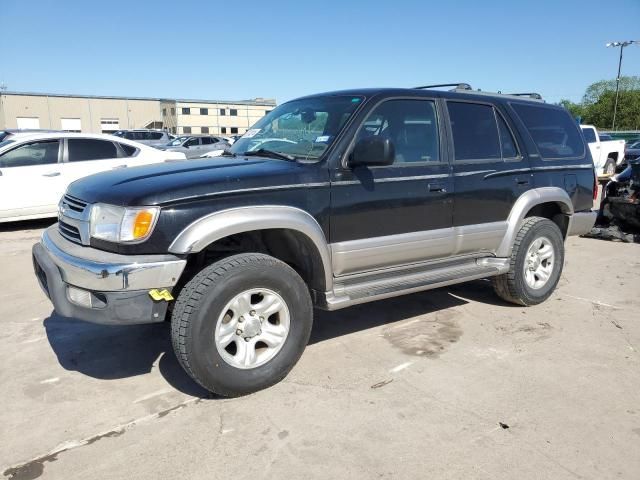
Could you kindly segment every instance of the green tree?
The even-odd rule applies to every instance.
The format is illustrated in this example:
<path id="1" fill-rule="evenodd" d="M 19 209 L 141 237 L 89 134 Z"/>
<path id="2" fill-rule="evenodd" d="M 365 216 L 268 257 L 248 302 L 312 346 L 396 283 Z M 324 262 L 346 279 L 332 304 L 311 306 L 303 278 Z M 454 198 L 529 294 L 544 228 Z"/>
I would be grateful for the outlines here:
<path id="1" fill-rule="evenodd" d="M 558 104 L 564 107 L 570 112 L 573 117 L 584 117 L 585 110 L 582 104 L 574 103 L 567 99 L 562 99 Z"/>

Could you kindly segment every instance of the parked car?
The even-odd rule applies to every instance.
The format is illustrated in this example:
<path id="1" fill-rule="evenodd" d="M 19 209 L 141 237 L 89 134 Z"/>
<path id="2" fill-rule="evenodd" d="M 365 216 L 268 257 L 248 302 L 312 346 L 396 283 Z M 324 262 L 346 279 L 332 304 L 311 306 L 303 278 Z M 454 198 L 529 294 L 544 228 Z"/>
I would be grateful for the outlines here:
<path id="1" fill-rule="evenodd" d="M 174 139 L 176 137 L 164 131 L 144 129 L 135 129 L 133 130 L 120 130 L 113 133 L 114 136 L 131 140 L 148 145 L 156 146 L 157 145 L 165 145 Z"/>
<path id="2" fill-rule="evenodd" d="M 596 178 L 586 143 L 576 123 L 564 108 L 524 97 L 463 90 L 444 91 L 423 87 L 415 89 L 361 89 L 309 96 L 281 104 L 257 122 L 217 163 L 204 159 L 109 172 L 76 181 L 67 189 L 59 224 L 48 228 L 33 249 L 35 274 L 59 315 L 118 326 L 170 320 L 173 346 L 180 364 L 201 386 L 225 396 L 238 396 L 267 387 L 284 378 L 300 357 L 310 337 L 314 307 L 334 310 L 370 301 L 492 276 L 496 293 L 504 300 L 523 306 L 540 304 L 554 292 L 563 268 L 566 236 L 588 233 L 594 223 L 593 200 Z M 251 142 L 287 138 L 277 145 L 251 150 Z"/>
<path id="3" fill-rule="evenodd" d="M 625 144 L 624 140 L 611 140 L 610 136 L 600 135 L 596 128 L 591 125 L 581 125 L 582 132 L 589 146 L 590 152 L 598 175 L 613 175 L 616 170 L 616 166 L 623 160 L 624 156 Z"/>
<path id="4" fill-rule="evenodd" d="M 161 162 L 170 159 L 185 159 L 184 155 L 178 152 L 162 152 L 151 147 L 124 139 L 115 139 L 113 136 L 57 132 L 51 133 L 20 133 L 0 142 L 0 222 L 39 218 L 54 217 L 58 214 L 58 202 L 68 185 L 79 178 L 102 171 Z"/>
<path id="5" fill-rule="evenodd" d="M 224 139 L 220 137 L 196 135 L 187 135 L 178 137 L 172 141 L 165 145 L 157 148 L 167 151 L 183 152 L 187 158 L 196 158 L 207 152 L 217 150 L 225 150 L 231 146 Z"/>
<path id="6" fill-rule="evenodd" d="M 620 173 L 626 169 L 630 161 L 635 161 L 640 159 L 640 141 L 636 141 L 627 144 L 625 148 L 624 158 L 622 162 L 619 163 L 616 169 L 616 173 Z"/>

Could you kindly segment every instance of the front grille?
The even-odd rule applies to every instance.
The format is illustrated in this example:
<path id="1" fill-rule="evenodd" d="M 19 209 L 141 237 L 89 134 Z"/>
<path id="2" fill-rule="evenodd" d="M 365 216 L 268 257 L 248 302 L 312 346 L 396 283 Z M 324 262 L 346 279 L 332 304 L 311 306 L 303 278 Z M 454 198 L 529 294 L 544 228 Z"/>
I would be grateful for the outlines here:
<path id="1" fill-rule="evenodd" d="M 67 208 L 75 212 L 82 213 L 86 209 L 87 203 L 81 200 L 69 195 L 64 195 L 62 201 L 62 205 Z"/>
<path id="2" fill-rule="evenodd" d="M 82 243 L 82 239 L 79 230 L 75 227 L 66 223 L 60 219 L 58 225 L 60 234 L 67 239 L 76 243 Z"/>

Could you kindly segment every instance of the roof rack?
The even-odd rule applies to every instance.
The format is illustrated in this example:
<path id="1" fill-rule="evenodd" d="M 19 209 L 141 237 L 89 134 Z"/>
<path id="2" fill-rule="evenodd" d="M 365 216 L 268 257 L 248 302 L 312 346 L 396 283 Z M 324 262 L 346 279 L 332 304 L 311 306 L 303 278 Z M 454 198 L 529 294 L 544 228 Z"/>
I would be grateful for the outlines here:
<path id="1" fill-rule="evenodd" d="M 539 100 L 543 100 L 542 96 L 538 93 L 532 92 L 528 92 L 524 93 L 510 93 L 506 95 L 517 96 L 523 96 L 528 97 Z"/>
<path id="2" fill-rule="evenodd" d="M 454 89 L 459 90 L 472 90 L 472 87 L 467 83 L 450 83 L 448 84 L 438 84 L 422 86 L 414 87 L 416 89 L 426 89 L 444 87 L 454 87 Z"/>

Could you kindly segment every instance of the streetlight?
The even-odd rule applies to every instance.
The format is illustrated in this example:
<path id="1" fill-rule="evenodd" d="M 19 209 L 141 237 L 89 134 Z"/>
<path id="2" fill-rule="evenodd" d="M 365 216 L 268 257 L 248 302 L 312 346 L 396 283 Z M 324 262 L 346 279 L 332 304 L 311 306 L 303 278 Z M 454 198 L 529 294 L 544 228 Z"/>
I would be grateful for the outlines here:
<path id="1" fill-rule="evenodd" d="M 620 52 L 619 61 L 618 72 L 616 80 L 616 93 L 614 107 L 613 121 L 612 130 L 615 130 L 615 123 L 617 111 L 618 98 L 619 92 L 619 86 L 622 60 L 624 47 L 634 44 L 640 44 L 640 40 L 629 40 L 620 42 L 616 41 L 607 43 L 605 47 L 620 47 Z"/>

